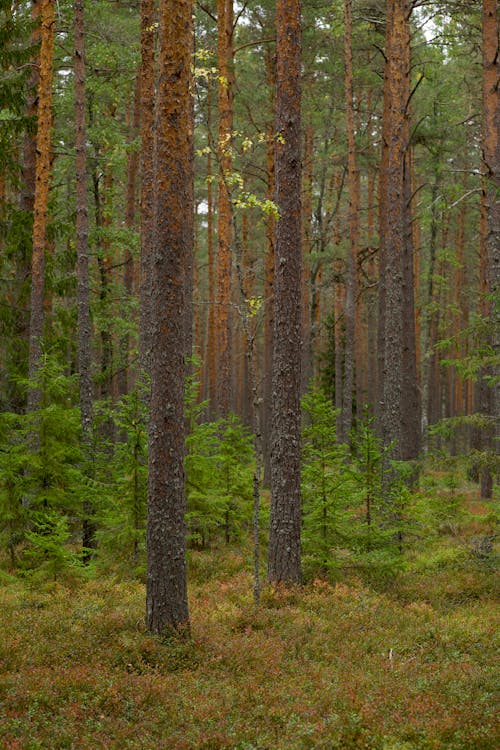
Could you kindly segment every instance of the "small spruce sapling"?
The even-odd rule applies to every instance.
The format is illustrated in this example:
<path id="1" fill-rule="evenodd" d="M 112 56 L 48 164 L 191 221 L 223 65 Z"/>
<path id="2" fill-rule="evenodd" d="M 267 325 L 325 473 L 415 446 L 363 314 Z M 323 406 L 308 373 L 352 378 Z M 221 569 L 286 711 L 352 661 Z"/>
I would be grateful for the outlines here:
<path id="1" fill-rule="evenodd" d="M 393 575 L 403 565 L 402 550 L 403 533 L 408 530 L 406 514 L 409 492 L 405 482 L 403 462 L 391 462 L 389 458 L 392 446 L 384 447 L 381 440 L 376 436 L 373 426 L 373 417 L 359 422 L 357 429 L 353 436 L 353 476 L 355 480 L 355 500 L 358 510 L 353 520 L 353 547 L 356 559 L 356 565 L 371 575 L 386 577 Z"/>
<path id="2" fill-rule="evenodd" d="M 322 390 L 312 387 L 303 398 L 302 407 L 307 416 L 302 435 L 303 441 L 302 485 L 303 507 L 303 537 L 304 569 L 311 574 L 327 574 L 332 573 L 351 546 L 351 515 L 349 503 L 353 483 L 351 470 L 348 465 L 348 448 L 343 444 L 338 444 L 336 438 L 336 411 L 331 402 Z"/>
<path id="3" fill-rule="evenodd" d="M 100 530 L 98 534 L 99 543 L 104 551 L 108 551 L 128 562 L 132 561 L 138 566 L 145 550 L 146 509 L 148 472 L 148 437 L 147 433 L 148 411 L 142 387 L 138 387 L 126 396 L 122 397 L 112 411 L 111 416 L 120 439 L 115 444 L 111 458 L 108 453 L 100 458 L 108 459 L 104 462 L 105 472 L 101 471 L 103 494 L 98 515 Z"/>

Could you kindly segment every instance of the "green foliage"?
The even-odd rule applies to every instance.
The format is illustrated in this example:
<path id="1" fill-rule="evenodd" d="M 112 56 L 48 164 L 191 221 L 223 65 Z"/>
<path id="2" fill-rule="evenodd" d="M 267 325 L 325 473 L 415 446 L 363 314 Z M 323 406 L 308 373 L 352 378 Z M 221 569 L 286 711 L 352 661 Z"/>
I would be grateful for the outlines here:
<path id="1" fill-rule="evenodd" d="M 302 407 L 307 416 L 302 435 L 303 441 L 302 492 L 303 502 L 303 540 L 304 566 L 306 573 L 320 570 L 324 573 L 332 572 L 339 565 L 339 554 L 349 549 L 351 541 L 349 502 L 353 487 L 353 477 L 347 463 L 348 456 L 347 446 L 337 443 L 335 425 L 336 413 L 331 402 L 321 390 L 312 388 L 303 398 Z"/>
<path id="2" fill-rule="evenodd" d="M 304 568 L 307 576 L 320 573 L 338 576 L 342 570 L 356 569 L 372 579 L 386 579 L 395 575 L 403 566 L 402 546 L 404 537 L 409 531 L 410 521 L 407 510 L 411 497 L 404 480 L 405 465 L 388 464 L 390 448 L 384 449 L 374 432 L 372 420 L 361 422 L 353 436 L 354 453 L 351 458 L 346 446 L 337 444 L 335 425 L 336 413 L 331 402 L 320 389 L 311 389 L 303 400 L 303 408 L 307 416 L 303 432 L 303 466 L 302 471 Z"/>
<path id="3" fill-rule="evenodd" d="M 232 416 L 210 423 L 193 424 L 191 432 L 187 439 L 187 452 L 185 461 L 188 505 L 187 521 L 192 542 L 203 546 L 222 531 L 226 543 L 239 540 L 245 523 L 251 519 L 253 469 L 253 451 L 252 436 L 236 416 Z"/>
<path id="4" fill-rule="evenodd" d="M 72 551 L 69 545 L 71 535 L 67 517 L 53 511 L 46 510 L 30 513 L 31 529 L 25 534 L 28 545 L 23 556 L 23 565 L 25 570 L 33 570 L 33 580 L 37 581 L 49 578 L 55 581 L 65 574 L 80 574 L 82 568 L 81 555 Z"/>
<path id="5" fill-rule="evenodd" d="M 79 410 L 71 405 L 75 386 L 74 378 L 66 376 L 60 364 L 52 354 L 44 354 L 33 382 L 24 381 L 24 387 L 37 387 L 41 393 L 41 406 L 38 411 L 24 415 L 5 413 L 0 416 L 1 433 L 0 442 L 0 519 L 2 523 L 1 541 L 8 549 L 12 566 L 20 564 L 25 571 L 40 567 L 52 577 L 57 576 L 67 564 L 73 564 L 73 558 L 66 548 L 71 526 L 78 518 L 85 491 L 84 477 L 81 470 L 80 423 Z M 16 554 L 19 547 L 22 554 Z"/>
<path id="6" fill-rule="evenodd" d="M 32 25 L 25 4 L 20 4 L 13 13 L 11 0 L 0 0 L 0 172 L 10 171 L 15 172 L 18 166 L 14 156 L 13 139 L 21 133 L 28 126 L 32 124 L 27 121 L 25 113 L 26 98 L 26 87 L 30 72 L 30 67 L 27 63 L 33 50 L 29 40 L 29 32 Z"/>
<path id="7" fill-rule="evenodd" d="M 96 516 L 100 529 L 98 533 L 99 546 L 115 560 L 133 561 L 140 571 L 144 563 L 147 489 L 147 476 L 148 436 L 147 432 L 148 414 L 144 388 L 138 387 L 127 396 L 123 397 L 112 410 L 107 409 L 107 420 L 112 418 L 118 437 L 111 455 L 108 449 L 101 447 L 101 454 L 95 456 L 96 468 L 95 476 L 101 491 L 99 501 L 95 503 L 97 510 Z"/>
<path id="8" fill-rule="evenodd" d="M 16 565 L 17 559 L 16 551 L 19 545 L 23 542 L 28 521 L 28 512 L 23 502 L 26 491 L 26 477 L 25 473 L 29 463 L 29 456 L 27 455 L 25 443 L 27 435 L 23 420 L 18 414 L 0 413 L 0 547 L 9 551 L 10 564 L 13 569 Z"/>

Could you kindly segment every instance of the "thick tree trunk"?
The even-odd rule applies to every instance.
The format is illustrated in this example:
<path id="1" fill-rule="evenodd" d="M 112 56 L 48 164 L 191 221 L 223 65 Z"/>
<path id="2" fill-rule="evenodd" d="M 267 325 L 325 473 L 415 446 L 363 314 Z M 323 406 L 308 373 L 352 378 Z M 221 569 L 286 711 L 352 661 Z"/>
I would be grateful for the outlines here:
<path id="1" fill-rule="evenodd" d="M 301 347 L 301 186 L 301 0 L 277 0 L 277 72 L 276 105 L 276 200 L 280 214 L 276 229 L 274 289 L 273 384 L 273 412 L 271 468 L 271 509 L 268 574 L 270 582 L 301 583 L 301 507 L 300 474 L 301 446 L 300 431 Z"/>
<path id="2" fill-rule="evenodd" d="M 219 113 L 218 151 L 219 171 L 218 198 L 218 246 L 217 269 L 217 327 L 218 357 L 217 380 L 217 406 L 218 416 L 226 417 L 233 406 L 232 382 L 231 291 L 232 267 L 231 249 L 232 245 L 232 201 L 230 189 L 230 179 L 232 168 L 233 96 L 234 81 L 233 62 L 233 0 L 217 0 L 218 42 L 218 66 L 219 82 L 218 91 Z"/>
<path id="3" fill-rule="evenodd" d="M 166 636 L 170 631 L 187 632 L 189 625 L 185 551 L 186 543 L 184 469 L 184 441 L 185 437 L 184 396 L 186 369 L 185 354 L 186 302 L 188 285 L 186 261 L 193 253 L 193 118 L 191 77 L 193 32 L 192 21 L 193 3 L 189 0 L 163 0 L 160 4 L 158 83 L 157 95 L 155 181 L 157 196 L 157 206 L 153 264 L 151 312 L 152 316 L 152 337 L 155 343 L 151 353 L 151 417 L 149 447 L 149 473 L 147 543 L 148 559 L 146 620 L 148 629 L 154 633 Z"/>
<path id="4" fill-rule="evenodd" d="M 413 265 L 408 227 L 409 196 L 405 178 L 405 166 L 407 161 L 409 130 L 408 125 L 410 90 L 409 18 L 412 4 L 405 0 L 388 0 L 387 9 L 386 58 L 384 85 L 384 117 L 382 138 L 381 191 L 380 201 L 381 277 L 379 297 L 379 325 L 380 399 L 379 408 L 380 430 L 384 445 L 395 444 L 392 453 L 394 458 L 410 458 L 417 454 L 418 448 L 405 420 L 405 401 L 412 393 L 407 373 L 412 370 L 411 358 L 416 352 L 410 352 L 410 335 L 405 335 L 405 325 L 414 327 L 414 313 L 404 299 L 405 276 L 409 278 Z M 405 312 L 410 321 L 403 323 Z"/>
<path id="5" fill-rule="evenodd" d="M 349 442 L 353 418 L 353 395 L 355 372 L 355 344 L 356 326 L 356 302 L 358 293 L 357 262 L 359 235 L 359 182 L 356 160 L 356 154 L 352 52 L 352 0 L 345 0 L 344 10 L 345 22 L 345 88 L 346 122 L 348 150 L 349 229 L 349 252 L 347 266 L 347 275 L 345 309 L 345 329 L 344 370 L 342 396 L 342 436 L 344 441 Z"/>
<path id="6" fill-rule="evenodd" d="M 41 7 L 41 31 L 40 74 L 38 90 L 38 117 L 36 147 L 36 172 L 34 202 L 33 242 L 29 361 L 29 376 L 31 380 L 35 377 L 41 359 L 44 322 L 45 260 L 47 220 L 51 164 L 52 85 L 53 77 L 53 60 L 55 24 L 55 6 L 53 0 L 43 0 Z M 38 388 L 31 387 L 28 396 L 28 411 L 34 411 L 39 407 L 41 394 Z"/>

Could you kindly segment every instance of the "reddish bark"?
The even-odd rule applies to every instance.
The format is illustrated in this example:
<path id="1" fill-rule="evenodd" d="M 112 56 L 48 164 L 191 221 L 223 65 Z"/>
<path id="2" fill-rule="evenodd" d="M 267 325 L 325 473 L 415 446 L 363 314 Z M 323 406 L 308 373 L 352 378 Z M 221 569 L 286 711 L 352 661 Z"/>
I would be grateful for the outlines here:
<path id="1" fill-rule="evenodd" d="M 41 356 L 44 321 L 45 258 L 47 236 L 47 212 L 50 184 L 51 158 L 52 92 L 55 13 L 55 6 L 53 0 L 43 0 L 40 12 L 41 24 L 40 74 L 38 90 L 38 115 L 36 145 L 36 171 L 34 203 L 32 273 L 30 324 L 29 377 L 33 379 L 38 369 Z M 33 411 L 38 408 L 40 401 L 40 391 L 36 388 L 31 388 L 28 397 L 28 410 Z"/>
<path id="2" fill-rule="evenodd" d="M 152 246 L 154 230 L 155 188 L 153 162 L 154 156 L 154 117 L 155 95 L 155 63 L 156 13 L 154 0 L 141 0 L 141 57 L 140 80 L 141 102 L 141 150 L 140 159 L 141 181 L 141 250 L 139 352 L 140 366 L 144 372 L 149 373 L 151 350 L 151 309 Z"/>
<path id="3" fill-rule="evenodd" d="M 192 283 L 185 262 L 193 253 L 193 136 L 192 77 L 191 73 L 193 36 L 192 21 L 193 3 L 189 0 L 162 0 L 159 9 L 159 44 L 155 168 L 154 179 L 157 197 L 156 225 L 155 229 L 151 303 L 153 348 L 151 354 L 151 417 L 149 447 L 149 475 L 147 540 L 148 562 L 146 619 L 149 631 L 162 635 L 174 630 L 186 633 L 189 627 L 185 553 L 186 545 L 184 469 L 184 442 L 185 438 L 184 395 L 186 371 L 185 346 L 188 288 Z"/>
<path id="4" fill-rule="evenodd" d="M 232 202 L 230 188 L 230 179 L 232 168 L 233 95 L 234 82 L 233 61 L 233 0 L 218 0 L 217 5 L 218 39 L 218 66 L 219 80 L 218 91 L 219 113 L 218 153 L 219 169 L 218 198 L 218 244 L 217 267 L 217 353 L 218 357 L 217 378 L 217 411 L 219 416 L 227 416 L 232 406 L 232 398 L 231 307 L 231 289 L 232 267 L 231 249 L 232 245 Z"/>
<path id="5" fill-rule="evenodd" d="M 344 441 L 349 441 L 353 417 L 353 395 L 355 372 L 355 336 L 360 333 L 356 329 L 356 304 L 358 293 L 357 262 L 358 258 L 359 230 L 359 175 L 356 162 L 356 155 L 352 53 L 352 0 L 345 0 L 344 8 L 345 22 L 344 50 L 345 54 L 345 95 L 348 154 L 349 227 L 349 252 L 347 264 L 347 276 L 344 323 L 345 331 L 344 362 L 344 372 L 342 394 L 342 429 L 339 438 Z"/>
<path id="6" fill-rule="evenodd" d="M 268 572 L 270 582 L 297 583 L 301 582 L 301 508 L 300 475 L 301 445 L 300 434 L 301 344 L 301 217 L 301 125 L 300 118 L 301 94 L 301 0 L 277 0 L 276 141 L 276 200 L 280 214 L 276 229 L 274 281 L 273 391 L 271 474 L 271 509 Z"/>

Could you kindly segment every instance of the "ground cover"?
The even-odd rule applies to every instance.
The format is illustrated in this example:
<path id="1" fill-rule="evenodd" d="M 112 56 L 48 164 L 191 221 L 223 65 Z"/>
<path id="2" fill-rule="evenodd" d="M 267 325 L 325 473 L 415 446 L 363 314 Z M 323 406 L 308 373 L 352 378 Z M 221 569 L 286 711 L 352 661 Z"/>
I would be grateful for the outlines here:
<path id="1" fill-rule="evenodd" d="M 492 566 L 470 551 L 470 536 L 485 531 L 481 522 L 491 511 L 469 496 L 475 516 L 441 537 L 440 548 L 469 549 L 468 556 L 414 553 L 406 569 L 382 585 L 368 584 L 352 574 L 335 583 L 317 579 L 294 591 L 265 590 L 260 608 L 253 608 L 247 550 L 192 551 L 190 558 L 192 641 L 164 644 L 144 632 L 144 585 L 140 582 L 106 575 L 91 579 L 27 583 L 0 572 L 0 746 L 8 750 L 170 749 L 299 750 L 303 748 L 389 750 L 496 750 L 500 739 L 495 714 L 496 668 L 498 622 Z"/>

